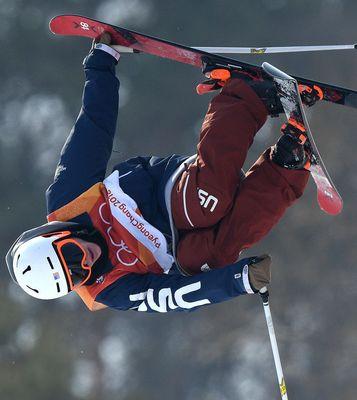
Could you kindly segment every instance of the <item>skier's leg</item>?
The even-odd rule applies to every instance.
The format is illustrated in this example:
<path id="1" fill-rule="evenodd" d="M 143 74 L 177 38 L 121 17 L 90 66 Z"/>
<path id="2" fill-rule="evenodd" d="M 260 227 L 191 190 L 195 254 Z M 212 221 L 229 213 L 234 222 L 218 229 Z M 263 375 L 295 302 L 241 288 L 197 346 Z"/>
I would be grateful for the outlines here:
<path id="1" fill-rule="evenodd" d="M 197 161 L 188 167 L 176 184 L 172 193 L 172 207 L 175 224 L 178 229 L 193 229 L 211 226 L 217 223 L 231 208 L 240 180 L 241 170 L 255 135 L 264 123 L 267 117 L 267 111 L 263 103 L 254 91 L 244 81 L 237 79 L 232 79 L 225 85 L 220 94 L 215 97 L 210 104 L 208 111 L 204 120 L 197 149 Z"/>
<path id="2" fill-rule="evenodd" d="M 177 251 L 178 261 L 183 270 L 191 274 L 201 272 L 201 267 L 206 264 L 211 268 L 218 268 L 236 261 L 241 251 L 250 247 L 264 237 L 280 219 L 288 208 L 302 195 L 308 180 L 309 172 L 303 169 L 295 170 L 284 168 L 271 161 L 271 155 L 272 149 L 268 149 L 257 161 L 248 172 L 246 178 L 242 181 L 233 206 L 229 212 L 215 227 L 187 232 L 181 236 Z"/>

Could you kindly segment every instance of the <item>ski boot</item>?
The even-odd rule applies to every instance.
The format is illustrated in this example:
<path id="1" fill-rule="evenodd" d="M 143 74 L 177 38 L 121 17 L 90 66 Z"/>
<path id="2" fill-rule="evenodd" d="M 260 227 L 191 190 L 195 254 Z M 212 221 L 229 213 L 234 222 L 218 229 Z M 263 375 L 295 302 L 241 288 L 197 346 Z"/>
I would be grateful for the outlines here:
<path id="1" fill-rule="evenodd" d="M 221 89 L 227 82 L 231 78 L 238 78 L 248 82 L 254 81 L 259 78 L 246 72 L 234 70 L 232 71 L 226 68 L 221 68 L 217 65 L 208 63 L 204 63 L 202 69 L 202 73 L 209 79 L 203 82 L 202 82 L 196 86 L 196 92 L 200 95 L 216 90 Z"/>
<path id="2" fill-rule="evenodd" d="M 282 125 L 281 130 L 282 135 L 274 147 L 271 156 L 271 160 L 280 166 L 289 169 L 304 169 L 309 170 L 310 164 L 310 153 L 307 144 L 308 144 L 305 127 L 297 122 L 294 118 L 290 118 L 288 122 Z"/>
<path id="3" fill-rule="evenodd" d="M 216 90 L 221 89 L 227 82 L 231 78 L 235 78 L 243 80 L 252 88 L 265 105 L 270 116 L 275 117 L 284 112 L 282 105 L 278 96 L 274 82 L 269 80 L 262 80 L 256 76 L 253 75 L 246 72 L 226 69 L 224 68 L 220 68 L 216 65 L 204 64 L 202 71 L 205 75 L 209 79 L 201 83 L 196 86 L 196 92 L 200 95 Z"/>

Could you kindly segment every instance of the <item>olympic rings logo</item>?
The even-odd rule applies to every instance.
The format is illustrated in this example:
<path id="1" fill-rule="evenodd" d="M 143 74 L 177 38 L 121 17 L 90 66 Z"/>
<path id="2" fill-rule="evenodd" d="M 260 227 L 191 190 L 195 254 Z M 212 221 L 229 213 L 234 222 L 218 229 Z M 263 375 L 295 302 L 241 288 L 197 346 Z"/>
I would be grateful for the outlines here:
<path id="1" fill-rule="evenodd" d="M 119 262 L 124 265 L 129 267 L 133 266 L 137 263 L 138 259 L 128 247 L 124 241 L 125 240 L 121 240 L 118 244 L 111 235 L 112 227 L 109 220 L 105 218 L 104 213 L 107 209 L 107 205 L 108 204 L 104 203 L 100 205 L 98 212 L 101 219 L 104 224 L 110 226 L 106 229 L 106 233 L 111 243 L 114 247 L 118 249 L 116 252 L 116 257 Z"/>

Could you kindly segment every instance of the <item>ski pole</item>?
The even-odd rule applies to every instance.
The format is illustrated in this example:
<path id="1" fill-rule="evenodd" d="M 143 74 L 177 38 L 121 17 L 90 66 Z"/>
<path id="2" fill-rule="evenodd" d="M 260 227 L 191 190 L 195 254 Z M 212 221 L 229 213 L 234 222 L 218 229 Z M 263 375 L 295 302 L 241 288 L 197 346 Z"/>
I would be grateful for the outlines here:
<path id="1" fill-rule="evenodd" d="M 263 302 L 263 307 L 267 324 L 270 339 L 274 360 L 280 391 L 282 400 L 288 400 L 287 392 L 280 359 L 276 337 L 272 318 L 271 313 L 269 302 L 269 293 L 266 287 L 264 287 L 259 292 Z"/>
<path id="2" fill-rule="evenodd" d="M 199 47 L 191 46 L 195 49 L 211 53 L 224 54 L 264 54 L 283 53 L 306 52 L 325 51 L 357 49 L 357 44 L 350 45 L 333 45 L 311 46 L 299 46 L 277 47 Z M 141 52 L 128 47 L 117 45 L 110 46 L 122 53 L 139 53 Z"/>
<path id="3" fill-rule="evenodd" d="M 197 47 L 191 46 L 194 48 L 203 51 L 212 53 L 225 54 L 262 54 L 283 53 L 306 52 L 325 51 L 357 49 L 356 43 L 351 45 L 333 45 L 299 46 L 277 47 Z"/>

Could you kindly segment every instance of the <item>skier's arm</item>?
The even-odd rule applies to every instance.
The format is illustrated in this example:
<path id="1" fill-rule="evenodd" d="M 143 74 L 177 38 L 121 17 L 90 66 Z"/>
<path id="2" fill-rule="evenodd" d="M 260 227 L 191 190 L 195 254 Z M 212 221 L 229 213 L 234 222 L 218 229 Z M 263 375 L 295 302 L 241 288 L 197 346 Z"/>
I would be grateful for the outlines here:
<path id="1" fill-rule="evenodd" d="M 253 263 L 256 258 L 249 258 L 218 270 L 214 270 L 189 277 L 179 275 L 135 274 L 128 274 L 116 281 L 97 296 L 96 301 L 119 310 L 126 310 L 130 309 L 140 311 L 152 312 L 191 311 L 205 305 L 222 302 L 247 293 L 254 293 L 251 281 L 253 279 L 248 269 L 254 269 L 260 273 L 267 268 Z M 269 276 L 270 274 L 270 258 L 269 260 Z"/>
<path id="2" fill-rule="evenodd" d="M 118 107 L 118 97 L 119 82 L 115 75 L 115 66 L 118 60 L 108 51 L 113 50 L 108 46 L 100 44 L 101 49 L 96 48 L 90 52 L 83 62 L 86 79 L 83 92 L 82 107 L 76 122 L 62 150 L 59 163 L 56 172 L 53 184 L 49 187 L 46 194 L 48 214 L 68 203 L 96 183 L 103 180 L 112 149 L 117 119 Z"/>

